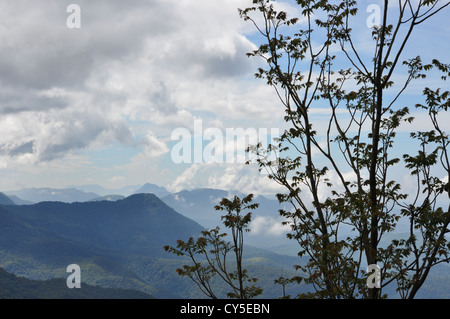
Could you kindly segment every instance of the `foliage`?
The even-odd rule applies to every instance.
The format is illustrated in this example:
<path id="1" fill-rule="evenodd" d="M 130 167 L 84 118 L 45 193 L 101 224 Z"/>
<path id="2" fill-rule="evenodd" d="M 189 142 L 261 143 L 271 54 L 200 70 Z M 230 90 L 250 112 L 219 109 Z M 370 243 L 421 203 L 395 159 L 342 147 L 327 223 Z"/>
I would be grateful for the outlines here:
<path id="1" fill-rule="evenodd" d="M 308 257 L 309 263 L 296 267 L 308 275 L 304 282 L 313 286 L 315 291 L 298 296 L 313 298 L 378 298 L 385 297 L 381 291 L 394 281 L 402 298 L 413 298 L 424 283 L 432 267 L 449 260 L 450 245 L 446 236 L 450 222 L 449 203 L 450 167 L 447 154 L 448 136 L 439 122 L 439 113 L 446 112 L 450 102 L 450 93 L 441 89 L 424 88 L 425 103 L 414 107 L 427 111 L 433 129 L 422 132 L 411 132 L 411 139 L 419 141 L 418 155 L 404 154 L 403 161 L 393 152 L 399 126 L 414 121 L 409 108 L 398 105 L 399 98 L 413 80 L 426 78 L 432 69 L 442 73 L 443 82 L 450 73 L 450 66 L 435 60 L 425 65 L 419 56 L 401 62 L 402 53 L 414 29 L 450 4 L 446 1 L 398 1 L 398 9 L 384 1 L 380 25 L 372 28 L 373 55 L 365 58 L 353 37 L 351 22 L 358 12 L 357 1 L 297 1 L 302 16 L 290 18 L 287 13 L 276 9 L 276 0 L 253 0 L 253 6 L 239 11 L 244 20 L 252 22 L 262 39 L 262 44 L 248 56 L 261 58 L 267 65 L 258 69 L 255 76 L 274 88 L 286 112 L 285 119 L 289 126 L 277 143 L 265 149 L 259 144 L 248 148 L 257 155 L 260 168 L 269 171 L 269 177 L 285 187 L 286 192 L 277 195 L 280 202 L 292 204 L 293 209 L 279 212 L 293 228 L 288 237 L 299 242 L 299 256 Z M 390 174 L 402 166 L 417 178 L 416 195 L 403 192 L 401 185 Z M 409 232 L 406 239 L 392 240 L 385 248 L 378 245 L 384 236 L 395 231 L 400 219 L 409 220 Z M 328 106 L 328 123 L 325 134 L 318 134 L 312 111 L 314 106 Z M 367 274 L 364 265 L 380 264 L 382 286 L 370 288 L 366 285 Z M 393 76 L 401 66 L 407 69 L 407 76 L 403 83 L 395 85 Z M 341 229 L 350 226 L 354 235 L 343 237 Z M 277 152 L 277 161 L 268 161 L 267 152 Z M 397 15 L 391 18 L 396 9 Z"/>
<path id="2" fill-rule="evenodd" d="M 192 265 L 183 265 L 183 268 L 176 269 L 179 275 L 188 277 L 195 282 L 202 292 L 207 296 L 216 299 L 218 298 L 211 285 L 211 281 L 214 276 L 218 275 L 231 290 L 226 295 L 231 298 L 248 299 L 256 297 L 262 293 L 262 289 L 253 285 L 258 279 L 250 277 L 247 270 L 242 267 L 244 246 L 244 232 L 249 231 L 248 225 L 251 220 L 251 211 L 242 216 L 241 212 L 257 208 L 259 204 L 251 203 L 254 195 L 251 194 L 241 199 L 236 195 L 232 201 L 224 197 L 215 209 L 221 211 L 225 210 L 227 213 L 222 216 L 223 223 L 231 232 L 232 242 L 223 239 L 229 234 L 220 232 L 220 226 L 210 230 L 202 231 L 202 236 L 196 239 L 191 237 L 186 241 L 178 240 L 176 248 L 166 245 L 165 250 L 180 256 L 187 256 L 192 260 Z M 234 266 L 232 271 L 229 270 L 230 265 L 227 259 L 229 252 L 234 252 L 233 260 Z M 205 259 L 203 264 L 199 259 L 199 257 Z M 245 285 L 249 283 L 252 285 Z"/>
<path id="3" fill-rule="evenodd" d="M 186 258 L 165 254 L 162 245 L 169 243 L 176 243 L 176 236 L 188 236 L 201 234 L 202 227 L 193 221 L 175 212 L 154 196 L 149 194 L 140 194 L 115 202 L 104 201 L 93 203 L 72 203 L 50 202 L 21 206 L 0 206 L 0 266 L 11 273 L 34 280 L 44 280 L 67 277 L 66 266 L 75 263 L 80 265 L 82 274 L 82 284 L 138 290 L 159 298 L 201 298 L 205 297 L 191 280 L 177 275 L 175 271 L 187 262 Z M 294 275 L 289 269 L 294 262 L 294 257 L 282 256 L 248 246 L 243 260 L 249 272 L 260 278 L 264 293 L 258 297 L 275 298 L 280 294 L 280 289 L 271 283 L 281 272 L 287 276 Z M 219 280 L 213 280 L 211 284 L 219 297 L 226 297 L 228 287 Z"/>

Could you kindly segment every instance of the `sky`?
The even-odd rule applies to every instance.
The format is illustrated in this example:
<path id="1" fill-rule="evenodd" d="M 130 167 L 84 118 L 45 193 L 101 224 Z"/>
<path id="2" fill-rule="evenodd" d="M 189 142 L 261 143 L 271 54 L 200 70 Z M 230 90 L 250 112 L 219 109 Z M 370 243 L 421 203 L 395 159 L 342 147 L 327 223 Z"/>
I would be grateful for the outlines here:
<path id="1" fill-rule="evenodd" d="M 284 111 L 273 89 L 253 76 L 261 62 L 247 57 L 246 53 L 256 49 L 259 40 L 252 24 L 241 19 L 237 9 L 251 6 L 252 0 L 73 0 L 69 1 L 55 0 L 0 0 L 0 177 L 0 191 L 32 187 L 62 188 L 75 185 L 96 184 L 112 189 L 148 183 L 164 186 L 170 191 L 206 187 L 272 194 L 281 188 L 259 172 L 256 165 L 245 165 L 240 158 L 231 163 L 213 163 L 192 159 L 192 163 L 177 163 L 173 151 L 181 132 L 205 140 L 205 136 L 226 137 L 227 129 L 253 129 L 263 139 L 282 131 L 286 126 L 283 120 Z M 405 51 L 405 58 L 421 55 L 424 60 L 434 58 L 450 63 L 450 29 L 447 10 L 416 31 Z M 365 23 L 369 14 L 364 8 L 379 1 L 364 1 L 355 29 L 355 39 L 363 51 L 370 52 L 370 30 Z M 416 102 L 425 83 L 412 84 L 405 94 L 405 101 Z M 291 14 L 299 14 L 293 2 L 281 1 L 277 4 Z M 68 10 L 70 3 L 79 7 L 79 21 L 74 14 L 78 11 Z M 418 114 L 417 128 L 424 123 Z M 195 143 L 195 139 L 191 142 L 202 150 L 205 145 Z M 316 108 L 319 123 L 322 108 Z M 400 79 L 406 75 L 401 73 L 394 76 Z"/>

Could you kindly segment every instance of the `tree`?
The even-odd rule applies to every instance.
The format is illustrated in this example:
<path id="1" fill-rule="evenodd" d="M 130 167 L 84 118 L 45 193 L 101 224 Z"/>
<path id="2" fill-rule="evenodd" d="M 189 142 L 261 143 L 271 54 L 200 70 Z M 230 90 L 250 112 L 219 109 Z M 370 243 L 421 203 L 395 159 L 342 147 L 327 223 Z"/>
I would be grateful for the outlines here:
<path id="1" fill-rule="evenodd" d="M 403 160 L 396 153 L 397 132 L 400 125 L 414 122 L 409 108 L 399 105 L 401 96 L 413 80 L 426 78 L 432 70 L 442 72 L 443 82 L 450 73 L 450 65 L 434 60 L 425 65 L 419 56 L 402 61 L 404 50 L 415 28 L 423 24 L 450 4 L 446 1 L 419 0 L 383 1 L 379 25 L 372 26 L 373 54 L 366 57 L 353 38 L 351 23 L 358 13 L 357 1 L 349 0 L 342 1 L 296 0 L 301 13 L 301 17 L 289 17 L 286 12 L 276 9 L 276 2 L 271 0 L 253 0 L 253 6 L 239 11 L 241 18 L 254 24 L 261 37 L 262 44 L 248 56 L 261 58 L 264 64 L 255 75 L 274 88 L 286 112 L 285 119 L 288 126 L 277 143 L 264 148 L 259 144 L 248 149 L 256 154 L 259 167 L 268 171 L 269 177 L 284 187 L 286 192 L 277 194 L 279 201 L 291 203 L 293 209 L 280 212 L 293 229 L 287 236 L 298 242 L 300 249 L 298 256 L 308 258 L 306 265 L 296 267 L 306 274 L 305 282 L 313 286 L 313 291 L 298 297 L 325 298 L 374 298 L 386 297 L 382 292 L 387 285 L 396 284 L 397 292 L 404 298 L 414 298 L 433 266 L 443 262 L 449 262 L 450 245 L 446 236 L 450 229 L 449 196 L 450 167 L 447 150 L 449 139 L 439 120 L 439 113 L 447 111 L 450 103 L 450 92 L 437 88 L 424 88 L 425 103 L 413 105 L 418 109 L 427 111 L 433 128 L 428 131 L 410 133 L 411 145 L 417 140 L 418 154 L 403 154 Z M 405 168 L 417 179 L 416 194 L 406 193 L 391 173 Z M 395 231 L 400 220 L 408 220 L 409 232 L 407 236 L 382 245 L 382 241 Z M 323 134 L 319 134 L 312 110 L 316 106 L 326 107 L 328 116 Z M 380 265 L 381 287 L 367 285 L 368 265 Z M 406 79 L 400 84 L 393 82 L 393 76 L 402 66 L 406 71 Z M 267 152 L 277 152 L 277 161 L 268 161 Z M 342 235 L 343 228 L 351 229 L 351 235 Z"/>
<path id="2" fill-rule="evenodd" d="M 229 234 L 220 232 L 220 226 L 210 230 L 202 231 L 202 236 L 196 239 L 192 237 L 186 241 L 178 240 L 176 248 L 166 245 L 164 249 L 179 256 L 187 256 L 192 261 L 192 265 L 185 265 L 181 268 L 177 269 L 179 275 L 188 277 L 195 282 L 201 291 L 208 297 L 214 299 L 218 298 L 212 284 L 212 280 L 217 274 L 226 286 L 232 290 L 226 294 L 229 298 L 247 299 L 254 298 L 262 293 L 262 289 L 253 284 L 258 280 L 249 276 L 248 272 L 243 266 L 244 238 L 244 233 L 250 230 L 248 226 L 251 220 L 251 212 L 241 215 L 246 211 L 256 209 L 259 205 L 256 203 L 252 203 L 253 198 L 253 194 L 249 194 L 241 200 L 238 196 L 234 196 L 233 200 L 226 198 L 222 198 L 219 205 L 215 206 L 215 210 L 228 212 L 222 218 L 224 226 L 230 230 L 231 236 L 231 242 L 225 239 Z M 235 252 L 231 264 L 227 258 L 230 252 Z"/>

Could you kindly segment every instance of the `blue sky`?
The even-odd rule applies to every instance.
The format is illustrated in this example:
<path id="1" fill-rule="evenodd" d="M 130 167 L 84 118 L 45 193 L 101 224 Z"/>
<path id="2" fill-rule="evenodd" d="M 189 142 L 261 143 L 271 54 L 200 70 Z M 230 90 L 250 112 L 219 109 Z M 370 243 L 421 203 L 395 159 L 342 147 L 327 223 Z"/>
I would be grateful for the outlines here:
<path id="1" fill-rule="evenodd" d="M 171 133 L 179 127 L 193 131 L 194 120 L 202 120 L 204 128 L 217 128 L 225 133 L 226 128 L 284 128 L 282 107 L 272 89 L 253 76 L 259 61 L 247 58 L 244 54 L 257 47 L 258 38 L 252 25 L 239 19 L 237 9 L 251 5 L 251 0 L 134 0 L 130 1 L 112 0 L 80 1 L 33 0 L 2 1 L 0 8 L 0 150 L 0 189 L 5 191 L 26 187 L 65 187 L 71 185 L 98 184 L 108 188 L 117 188 L 149 182 L 163 186 L 173 191 L 197 187 L 211 187 L 269 194 L 279 189 L 258 172 L 257 167 L 237 163 L 221 164 L 174 164 L 171 155 Z M 450 51 L 448 9 L 416 30 L 403 55 L 404 59 L 422 55 L 424 62 L 434 57 L 448 64 Z M 355 22 L 355 39 L 363 51 L 370 53 L 370 31 L 365 22 L 369 15 L 364 8 L 381 2 L 375 1 L 361 1 L 361 10 Z M 428 80 L 412 84 L 401 102 L 412 106 L 419 99 L 424 85 L 443 85 Z M 68 29 L 66 23 L 69 14 L 65 10 L 71 2 L 81 7 L 81 29 Z M 291 14 L 298 13 L 290 0 L 279 4 Z M 426 126 L 423 115 L 417 114 L 414 130 Z M 409 144 L 402 138 L 399 144 L 403 152 Z M 400 68 L 395 78 L 404 76 Z M 442 122 L 450 123 L 446 114 Z"/>

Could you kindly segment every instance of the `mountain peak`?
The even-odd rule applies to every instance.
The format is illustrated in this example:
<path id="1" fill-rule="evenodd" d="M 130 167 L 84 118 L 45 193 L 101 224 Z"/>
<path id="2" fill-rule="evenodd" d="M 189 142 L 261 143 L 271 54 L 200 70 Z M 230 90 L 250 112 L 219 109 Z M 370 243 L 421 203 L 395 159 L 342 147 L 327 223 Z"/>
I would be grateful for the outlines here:
<path id="1" fill-rule="evenodd" d="M 138 193 L 131 195 L 121 200 L 130 203 L 132 202 L 144 204 L 152 203 L 160 200 L 155 194 L 151 193 Z"/>
<path id="2" fill-rule="evenodd" d="M 170 194 L 164 187 L 149 183 L 147 183 L 145 184 L 134 192 L 134 194 L 146 193 L 150 193 L 155 195 L 160 198 L 169 194 Z"/>

